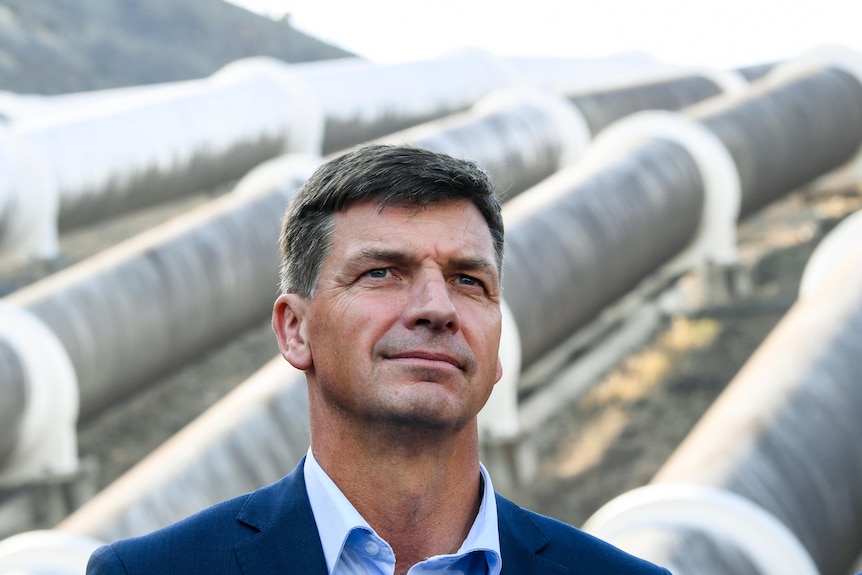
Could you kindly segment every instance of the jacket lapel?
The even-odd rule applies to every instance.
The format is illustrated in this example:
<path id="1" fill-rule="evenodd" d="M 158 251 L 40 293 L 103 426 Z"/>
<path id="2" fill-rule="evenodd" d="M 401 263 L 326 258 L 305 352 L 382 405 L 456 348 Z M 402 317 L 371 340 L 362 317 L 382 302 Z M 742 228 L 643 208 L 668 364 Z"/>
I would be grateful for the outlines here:
<path id="1" fill-rule="evenodd" d="M 327 575 L 327 569 L 316 525 L 306 491 L 303 470 L 305 457 L 292 472 L 277 482 L 253 493 L 236 519 L 259 532 L 236 545 L 235 550 L 243 575 L 272 575 L 276 574 Z"/>
<path id="2" fill-rule="evenodd" d="M 570 572 L 566 567 L 542 557 L 539 553 L 549 542 L 549 538 L 517 505 L 497 494 L 497 500 L 498 520 L 503 568 L 502 575 L 521 575 L 527 573 L 540 573 L 544 575 L 565 575 Z"/>

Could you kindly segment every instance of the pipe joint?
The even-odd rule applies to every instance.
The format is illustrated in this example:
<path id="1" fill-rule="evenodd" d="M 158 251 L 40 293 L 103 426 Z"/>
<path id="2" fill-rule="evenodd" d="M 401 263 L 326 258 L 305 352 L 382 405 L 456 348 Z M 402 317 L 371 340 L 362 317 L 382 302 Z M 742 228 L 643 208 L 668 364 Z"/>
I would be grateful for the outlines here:
<path id="1" fill-rule="evenodd" d="M 58 338 L 41 320 L 26 310 L 0 301 L 0 337 L 6 341 L 21 358 L 27 383 L 25 410 L 20 425 L 18 444 L 9 455 L 0 474 L 0 485 L 13 486 L 50 477 L 67 476 L 78 472 L 76 425 L 79 403 L 77 379 L 73 364 Z"/>
<path id="2" fill-rule="evenodd" d="M 808 552 L 791 531 L 770 513 L 750 500 L 725 490 L 692 484 L 667 484 L 650 485 L 630 491 L 614 499 L 598 510 L 584 525 L 584 530 L 611 542 L 625 534 L 642 529 L 654 527 L 692 530 L 704 533 L 714 539 L 729 542 L 746 554 L 762 575 L 820 575 L 818 570 Z"/>

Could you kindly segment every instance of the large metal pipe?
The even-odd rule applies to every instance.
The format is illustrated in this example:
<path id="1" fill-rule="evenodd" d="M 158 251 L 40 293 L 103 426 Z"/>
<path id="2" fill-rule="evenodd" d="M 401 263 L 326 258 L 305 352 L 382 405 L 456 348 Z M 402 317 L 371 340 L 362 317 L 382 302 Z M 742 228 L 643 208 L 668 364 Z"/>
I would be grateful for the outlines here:
<path id="1" fill-rule="evenodd" d="M 9 125 L 19 146 L 25 147 L 37 165 L 28 179 L 7 181 L 0 185 L 0 241 L 9 260 L 55 255 L 57 228 L 73 227 L 238 178 L 255 164 L 285 152 L 329 153 L 427 121 L 465 110 L 489 92 L 528 81 L 547 85 L 551 69 L 514 66 L 483 52 L 471 51 L 423 62 L 376 65 L 355 58 L 288 66 L 274 60 L 259 58 L 236 61 L 208 79 L 43 98 L 29 107 L 39 107 L 40 113 L 23 113 Z M 0 145 L 0 163 L 22 164 L 21 154 Z M 554 71 L 582 69 L 566 60 L 557 62 Z M 36 173 L 48 182 L 38 181 L 39 195 L 34 194 Z"/>
<path id="2" fill-rule="evenodd" d="M 457 156 L 473 159 L 493 173 L 496 186 L 503 197 L 508 200 L 562 168 L 576 161 L 591 139 L 609 125 L 625 116 L 646 110 L 677 110 L 722 93 L 735 93 L 745 88 L 745 82 L 731 74 L 707 74 L 702 76 L 673 77 L 562 98 L 532 91 L 517 90 L 501 91 L 484 98 L 468 112 L 434 123 L 429 123 L 382 138 L 384 142 L 407 142 Z"/>
<path id="3" fill-rule="evenodd" d="M 108 541 L 139 535 L 167 525 L 216 502 L 236 496 L 276 480 L 288 472 L 306 452 L 309 444 L 308 403 L 304 374 L 293 369 L 279 355 L 215 405 L 57 526 L 58 530 Z"/>
<path id="4" fill-rule="evenodd" d="M 20 428 L 26 404 L 27 386 L 27 381 L 23 362 L 13 346 L 4 339 L 0 338 L 0 371 L 3 375 L 2 395 L 3 400 L 0 404 L 0 468 L 18 444 L 21 431 Z"/>
<path id="5" fill-rule="evenodd" d="M 519 326 L 524 344 L 544 329 L 566 333 L 554 316 L 569 316 L 569 326 L 583 324 L 590 313 L 615 298 L 614 291 L 624 292 L 646 274 L 671 257 L 693 234 L 698 224 L 702 206 L 702 179 L 697 165 L 689 153 L 679 145 L 660 139 L 651 139 L 619 154 L 554 177 L 504 207 L 510 244 L 507 264 L 505 294 L 515 315 L 537 314 L 542 307 L 548 312 L 533 324 L 523 322 Z M 90 512 L 82 510 L 75 521 L 85 521 L 91 526 L 80 532 L 92 535 L 104 527 L 101 519 L 82 519 Z M 106 505 L 112 509 L 108 515 L 116 516 L 117 509 L 131 505 L 133 490 L 126 490 L 127 495 Z M 620 266 L 609 266 L 608 261 L 624 261 Z M 573 230 L 587 230 L 591 233 L 572 234 Z M 93 516 L 106 517 L 104 510 Z M 584 296 L 572 298 L 573 293 Z"/>
<path id="6" fill-rule="evenodd" d="M 16 260 L 55 255 L 57 230 L 89 223 L 126 211 L 215 186 L 238 178 L 260 162 L 291 151 L 318 152 L 322 133 L 322 117 L 309 91 L 288 66 L 272 59 L 259 58 L 237 61 L 207 79 L 126 91 L 110 99 L 105 96 L 83 97 L 80 105 L 59 106 L 52 111 L 24 117 L 8 125 L 8 138 L 13 144 L 0 146 L 1 163 L 33 164 L 4 174 L 3 195 L 11 194 L 12 203 L 0 201 L 0 219 L 1 259 Z"/>
<path id="7" fill-rule="evenodd" d="M 756 565 L 757 555 L 775 551 L 755 542 L 753 553 L 739 553 L 745 542 L 734 536 L 732 526 L 718 536 L 711 532 L 707 505 L 692 499 L 687 505 L 705 510 L 704 524 L 688 521 L 670 522 L 665 512 L 677 503 L 672 494 L 679 484 L 709 488 L 738 497 L 757 513 L 764 513 L 793 536 L 789 539 L 808 554 L 820 575 L 846 575 L 862 549 L 862 459 L 858 440 L 862 434 L 862 379 L 862 356 L 858 353 L 862 340 L 862 245 L 857 241 L 854 246 L 844 246 L 843 254 L 813 292 L 799 299 L 653 479 L 653 487 L 666 487 L 664 500 L 651 501 L 652 512 L 645 518 L 647 506 L 631 497 L 625 507 L 613 504 L 591 521 L 598 533 L 616 532 L 617 542 L 651 558 L 676 567 L 675 573 L 721 574 L 730 573 L 765 575 Z M 744 534 L 754 512 L 736 516 L 738 531 Z M 626 527 L 623 519 L 632 519 L 640 514 L 637 524 Z"/>
<path id="8" fill-rule="evenodd" d="M 822 68 L 779 83 L 766 79 L 753 85 L 751 91 L 739 98 L 720 101 L 693 109 L 690 116 L 702 123 L 722 141 L 734 159 L 742 187 L 741 217 L 748 215 L 785 194 L 846 163 L 862 148 L 862 78 L 837 68 Z"/>
<path id="9" fill-rule="evenodd" d="M 553 176 L 504 207 L 507 229 L 507 251 L 504 274 L 504 293 L 515 317 L 521 337 L 524 367 L 528 366 L 598 314 L 600 310 L 632 289 L 643 278 L 669 260 L 690 242 L 698 228 L 703 204 L 703 183 L 697 166 L 689 153 L 678 144 L 656 139 L 600 163 L 592 163 L 586 170 L 578 164 Z"/>
<path id="10" fill-rule="evenodd" d="M 124 211 L 214 186 L 238 178 L 262 161 L 287 152 L 317 153 L 320 143 L 322 118 L 308 89 L 289 66 L 273 59 L 255 58 L 233 62 L 209 78 L 156 87 L 151 90 L 135 90 L 114 99 L 98 98 L 94 101 L 20 119 L 10 125 L 11 130 L 41 157 L 45 167 L 51 174 L 61 201 L 57 224 L 62 229 L 91 222 Z"/>
<path id="11" fill-rule="evenodd" d="M 473 160 L 491 173 L 497 191 L 507 201 L 577 159 L 589 142 L 590 134 L 586 124 L 576 108 L 563 99 L 536 92 L 515 90 L 493 94 L 478 102 L 470 111 L 435 122 L 431 122 L 381 138 L 379 142 L 396 144 L 405 143 Z"/>
<path id="12" fill-rule="evenodd" d="M 292 467 L 305 450 L 296 448 L 297 444 L 307 440 L 307 397 L 301 376 L 289 368 L 281 357 L 277 357 L 258 374 L 242 385 L 233 396 L 229 396 L 62 523 L 58 529 L 105 540 L 137 535 L 165 525 L 210 504 L 275 480 Z M 659 180 L 644 184 L 638 181 L 636 165 L 650 162 L 663 166 L 677 162 L 690 174 L 695 170 L 684 151 L 673 144 L 657 140 L 630 159 L 630 185 L 644 185 L 651 194 L 659 187 Z M 558 204 L 551 209 L 540 209 L 529 215 L 505 208 L 509 238 L 520 246 L 525 232 L 543 227 L 543 218 L 548 212 L 561 211 Z M 525 285 L 536 278 L 536 272 L 519 257 L 536 258 L 519 251 L 505 273 L 522 277 Z M 552 308 L 556 303 L 540 294 L 533 285 L 533 297 L 521 301 L 531 306 L 538 301 Z M 534 226 L 511 222 L 513 212 L 525 218 L 535 217 Z M 269 453 L 273 446 L 283 445 L 286 440 L 290 447 L 283 452 Z M 567 228 L 576 222 L 576 208 L 568 212 Z M 297 428 L 289 435 L 281 426 L 286 424 Z M 542 190 L 536 189 L 526 194 L 540 196 Z M 525 204 L 533 204 L 532 199 L 522 195 Z M 549 270 L 542 268 L 537 275 L 547 275 Z M 692 218 L 676 217 L 677 221 L 686 221 Z M 562 257 L 556 250 L 548 255 Z M 249 408 L 251 398 L 257 407 Z M 268 453 L 259 453 L 262 445 Z M 252 391 L 258 387 L 268 392 Z M 290 414 L 282 413 L 290 406 Z M 550 260 L 551 270 L 556 263 Z"/>
<path id="13" fill-rule="evenodd" d="M 5 302 L 25 310 L 41 320 L 63 344 L 77 375 L 81 397 L 81 418 L 85 418 L 136 388 L 252 325 L 270 309 L 277 282 L 278 253 L 275 241 L 286 202 L 309 174 L 309 163 L 302 163 L 290 174 L 282 173 L 281 184 L 260 194 L 229 194 L 187 214 L 8 296 Z"/>
<path id="14" fill-rule="evenodd" d="M 605 128 L 624 117 L 645 110 L 679 110 L 722 94 L 735 94 L 747 90 L 748 84 L 741 77 L 730 72 L 722 73 L 715 73 L 657 79 L 637 85 L 622 86 L 611 90 L 586 92 L 569 95 L 568 98 L 581 112 L 589 126 L 591 134 L 595 136 Z"/>
<path id="15" fill-rule="evenodd" d="M 465 51 L 432 60 L 382 65 L 375 65 L 359 60 L 349 60 L 295 65 L 297 72 L 307 84 L 325 119 L 325 128 L 321 153 L 328 154 L 422 123 L 466 110 L 482 97 L 496 90 L 514 85 L 519 80 L 502 60 L 482 51 Z"/>
<path id="16" fill-rule="evenodd" d="M 226 197 L 89 260 L 8 296 L 8 302 L 27 309 L 44 321 L 63 342 L 76 369 L 81 390 L 81 415 L 85 418 L 148 381 L 265 317 L 276 282 L 277 256 L 275 249 L 281 214 L 286 195 L 263 197 Z M 480 105 L 476 113 L 392 136 L 396 139 L 483 161 L 511 195 L 575 158 L 585 143 L 586 131 L 570 103 L 535 94 L 526 98 Z M 220 314 L 207 313 L 209 309 L 223 309 Z M 285 184 L 298 185 L 300 180 L 286 180 Z M 140 329 L 128 330 L 128 325 L 138 325 Z"/>
<path id="17" fill-rule="evenodd" d="M 663 77 L 687 74 L 676 67 L 663 63 L 646 54 L 620 54 L 601 58 L 520 57 L 506 57 L 505 61 L 525 83 L 551 94 L 568 94 L 610 90 L 618 87 L 647 82 Z"/>

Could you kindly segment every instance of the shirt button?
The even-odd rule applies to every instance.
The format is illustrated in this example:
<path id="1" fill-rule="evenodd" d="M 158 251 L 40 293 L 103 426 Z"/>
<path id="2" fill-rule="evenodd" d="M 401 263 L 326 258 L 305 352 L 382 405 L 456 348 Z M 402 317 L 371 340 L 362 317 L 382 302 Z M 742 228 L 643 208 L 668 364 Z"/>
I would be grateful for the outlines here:
<path id="1" fill-rule="evenodd" d="M 373 541 L 366 542 L 364 549 L 368 555 L 375 556 L 379 551 L 379 546 Z"/>

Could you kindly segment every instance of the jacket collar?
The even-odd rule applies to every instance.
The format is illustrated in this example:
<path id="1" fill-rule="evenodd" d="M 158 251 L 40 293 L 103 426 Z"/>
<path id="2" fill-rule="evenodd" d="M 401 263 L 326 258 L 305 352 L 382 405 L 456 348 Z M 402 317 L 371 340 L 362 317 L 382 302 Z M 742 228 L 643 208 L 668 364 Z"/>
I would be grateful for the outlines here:
<path id="1" fill-rule="evenodd" d="M 295 572 L 310 575 L 327 575 L 327 568 L 316 525 L 306 491 L 303 469 L 305 457 L 294 470 L 280 480 L 251 494 L 236 519 L 255 530 L 255 533 L 234 547 L 243 575 L 255 575 L 266 573 Z M 568 575 L 568 569 L 538 554 L 549 542 L 549 538 L 522 509 L 497 493 L 496 497 L 503 569 L 503 575 L 517 575 L 525 573 L 541 573 L 545 575 Z"/>
<path id="2" fill-rule="evenodd" d="M 540 573 L 544 575 L 565 575 L 569 573 L 568 568 L 543 557 L 539 553 L 551 540 L 521 508 L 497 493 L 497 505 L 501 550 L 503 566 L 502 575 L 516 575 L 526 573 Z"/>
<path id="3" fill-rule="evenodd" d="M 249 497 L 236 519 L 258 532 L 234 546 L 243 575 L 257 575 L 263 573 L 301 573 L 311 575 L 327 575 L 327 569 L 316 525 L 307 496 L 303 472 L 304 457 L 294 470 L 277 482 L 254 492 Z"/>

